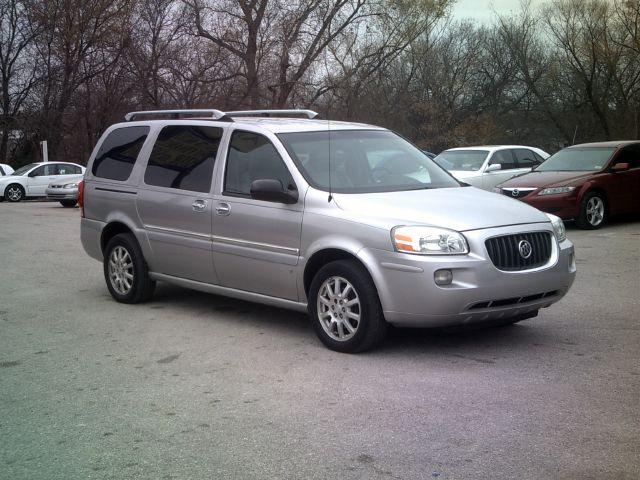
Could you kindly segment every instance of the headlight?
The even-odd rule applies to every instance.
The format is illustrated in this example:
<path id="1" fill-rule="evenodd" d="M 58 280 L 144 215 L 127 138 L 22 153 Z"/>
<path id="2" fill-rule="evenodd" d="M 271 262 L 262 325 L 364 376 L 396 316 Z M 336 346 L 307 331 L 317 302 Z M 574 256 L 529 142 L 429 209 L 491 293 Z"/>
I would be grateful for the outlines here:
<path id="1" fill-rule="evenodd" d="M 78 185 L 79 184 L 75 183 L 64 184 L 63 188 L 68 189 L 77 188 Z"/>
<path id="2" fill-rule="evenodd" d="M 465 254 L 469 252 L 468 244 L 463 236 L 458 232 L 446 229 L 434 227 L 408 226 L 399 226 L 392 229 L 391 235 L 395 249 L 400 252 L 429 255 L 448 255 Z"/>
<path id="3" fill-rule="evenodd" d="M 575 188 L 575 187 L 564 186 L 562 187 L 554 187 L 546 188 L 542 190 L 538 193 L 538 195 L 542 195 L 563 194 L 572 192 Z"/>
<path id="4" fill-rule="evenodd" d="M 558 217 L 554 215 L 546 213 L 552 224 L 553 230 L 558 242 L 563 242 L 566 238 L 566 231 L 563 220 Z"/>
<path id="5" fill-rule="evenodd" d="M 502 193 L 502 189 L 498 187 L 494 187 L 492 191 L 494 192 L 492 193 L 496 193 L 500 194 Z"/>

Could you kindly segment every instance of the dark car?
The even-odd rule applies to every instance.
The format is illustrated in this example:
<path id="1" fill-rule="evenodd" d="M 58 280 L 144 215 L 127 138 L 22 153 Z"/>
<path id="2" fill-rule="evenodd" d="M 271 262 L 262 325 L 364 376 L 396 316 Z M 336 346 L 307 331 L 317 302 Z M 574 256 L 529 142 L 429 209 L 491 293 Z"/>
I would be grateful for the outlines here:
<path id="1" fill-rule="evenodd" d="M 513 178 L 497 186 L 496 192 L 521 200 L 545 212 L 554 214 L 565 220 L 575 220 L 579 227 L 589 229 L 599 229 L 609 215 L 640 212 L 640 141 L 612 141 L 607 142 L 580 144 L 563 149 L 552 156 L 531 172 Z"/>

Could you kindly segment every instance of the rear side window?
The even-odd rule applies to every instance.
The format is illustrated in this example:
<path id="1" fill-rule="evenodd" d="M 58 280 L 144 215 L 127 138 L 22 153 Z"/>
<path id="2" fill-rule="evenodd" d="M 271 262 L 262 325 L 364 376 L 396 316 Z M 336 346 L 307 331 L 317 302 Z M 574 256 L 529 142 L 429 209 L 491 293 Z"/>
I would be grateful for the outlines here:
<path id="1" fill-rule="evenodd" d="M 282 159 L 273 145 L 266 137 L 255 133 L 239 131 L 235 131 L 232 136 L 229 149 L 225 177 L 225 194 L 249 196 L 251 183 L 255 180 L 262 179 L 275 179 L 280 181 L 284 188 L 295 188 L 295 183 Z"/>
<path id="2" fill-rule="evenodd" d="M 149 185 L 200 192 L 206 192 L 210 190 L 215 159 L 223 132 L 223 128 L 189 125 L 165 126 L 161 131 L 152 150 L 145 173 L 144 182 Z"/>
<path id="3" fill-rule="evenodd" d="M 92 171 L 94 176 L 113 180 L 124 181 L 128 179 L 130 175 L 138 155 L 149 132 L 149 127 L 143 126 L 129 127 L 119 128 L 111 132 L 102 143 L 93 164 Z"/>
<path id="4" fill-rule="evenodd" d="M 57 170 L 55 174 L 59 175 L 80 174 L 82 170 L 78 167 L 73 165 L 67 164 L 58 164 L 57 166 Z"/>
<path id="5" fill-rule="evenodd" d="M 623 163 L 628 163 L 630 169 L 640 168 L 640 145 L 630 145 L 621 150 L 614 162 L 614 164 Z"/>

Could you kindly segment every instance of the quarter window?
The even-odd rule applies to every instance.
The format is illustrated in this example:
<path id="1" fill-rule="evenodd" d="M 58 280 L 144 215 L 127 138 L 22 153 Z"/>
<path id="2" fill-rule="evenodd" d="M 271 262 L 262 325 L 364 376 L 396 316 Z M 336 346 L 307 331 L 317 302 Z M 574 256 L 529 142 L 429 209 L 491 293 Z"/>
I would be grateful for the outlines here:
<path id="1" fill-rule="evenodd" d="M 225 175 L 225 194 L 249 196 L 251 183 L 255 180 L 262 179 L 272 179 L 279 180 L 284 188 L 295 189 L 295 184 L 293 178 L 273 144 L 265 137 L 255 133 L 239 131 L 235 131 L 232 136 L 229 149 Z"/>
<path id="2" fill-rule="evenodd" d="M 189 125 L 165 126 L 161 131 L 152 150 L 145 173 L 144 182 L 149 185 L 199 192 L 209 192 L 211 183 L 215 159 L 223 132 L 223 128 Z"/>
<path id="3" fill-rule="evenodd" d="M 493 153 L 492 157 L 488 165 L 497 164 L 501 164 L 501 170 L 508 170 L 517 168 L 514 157 L 510 150 L 500 150 Z"/>
<path id="4" fill-rule="evenodd" d="M 120 181 L 128 180 L 139 153 L 149 132 L 149 127 L 143 126 L 137 126 L 135 127 L 126 127 L 113 130 L 105 139 L 100 147 L 93 164 L 92 171 L 93 175 L 97 177 Z"/>

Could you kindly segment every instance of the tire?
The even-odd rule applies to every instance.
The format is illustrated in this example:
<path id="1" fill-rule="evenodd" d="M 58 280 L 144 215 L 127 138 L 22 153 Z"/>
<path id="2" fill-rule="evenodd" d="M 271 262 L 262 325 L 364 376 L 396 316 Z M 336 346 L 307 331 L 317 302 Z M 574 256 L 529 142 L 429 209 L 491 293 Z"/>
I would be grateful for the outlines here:
<path id="1" fill-rule="evenodd" d="M 76 206 L 77 202 L 77 200 L 61 200 L 60 203 L 63 207 L 67 208 L 71 208 Z"/>
<path id="2" fill-rule="evenodd" d="M 156 282 L 149 278 L 147 265 L 138 243 L 134 236 L 128 232 L 114 236 L 108 243 L 104 251 L 103 269 L 108 290 L 115 300 L 122 303 L 133 304 L 144 302 L 152 297 Z"/>
<path id="3" fill-rule="evenodd" d="M 577 226 L 583 229 L 600 229 L 605 222 L 607 216 L 606 203 L 603 195 L 598 192 L 592 191 L 586 193 L 581 201 L 579 215 L 576 221 Z"/>
<path id="4" fill-rule="evenodd" d="M 19 202 L 25 198 L 25 190 L 21 185 L 17 184 L 11 184 L 6 187 L 4 196 L 7 201 L 12 202 Z"/>
<path id="5" fill-rule="evenodd" d="M 385 321 L 376 288 L 368 272 L 358 263 L 352 260 L 339 260 L 327 264 L 321 268 L 315 276 L 310 286 L 308 311 L 316 334 L 325 346 L 332 350 L 347 353 L 358 353 L 372 348 L 381 343 L 386 334 L 388 324 Z M 336 285 L 339 281 L 338 291 L 345 295 L 332 295 Z"/>

